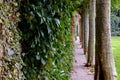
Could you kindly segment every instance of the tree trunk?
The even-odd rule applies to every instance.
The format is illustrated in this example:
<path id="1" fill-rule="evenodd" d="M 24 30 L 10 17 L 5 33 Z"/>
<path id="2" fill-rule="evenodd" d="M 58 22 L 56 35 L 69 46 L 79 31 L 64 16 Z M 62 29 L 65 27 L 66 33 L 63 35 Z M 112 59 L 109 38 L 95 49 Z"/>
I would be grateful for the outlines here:
<path id="1" fill-rule="evenodd" d="M 82 47 L 84 50 L 84 14 L 83 16 L 84 13 L 82 9 L 81 20 L 81 37 Z"/>
<path id="2" fill-rule="evenodd" d="M 81 43 L 81 34 L 82 36 L 81 27 L 81 17 L 80 15 L 79 24 L 79 39 Z"/>
<path id="3" fill-rule="evenodd" d="M 88 8 L 87 3 L 84 3 L 84 7 L 83 5 L 84 9 L 84 54 L 86 54 L 88 49 L 88 39 L 89 27 L 89 19 Z"/>
<path id="4" fill-rule="evenodd" d="M 95 36 L 94 38 L 95 34 L 94 36 L 95 32 L 95 0 L 90 0 L 90 7 L 89 20 L 89 38 L 88 49 L 88 53 L 87 66 L 94 66 L 94 61 L 95 57 L 94 59 L 95 55 L 94 56 L 95 52 L 94 40 Z"/>
<path id="5" fill-rule="evenodd" d="M 79 22 L 79 38 L 81 44 L 82 42 L 82 26 L 83 24 L 82 19 L 82 15 L 79 11 L 79 17 L 80 15 Z"/>
<path id="6" fill-rule="evenodd" d="M 96 3 L 96 58 L 95 73 L 95 80 L 117 80 L 117 75 L 115 67 L 114 58 L 112 53 L 111 40 L 110 24 L 110 0 L 97 0 Z"/>

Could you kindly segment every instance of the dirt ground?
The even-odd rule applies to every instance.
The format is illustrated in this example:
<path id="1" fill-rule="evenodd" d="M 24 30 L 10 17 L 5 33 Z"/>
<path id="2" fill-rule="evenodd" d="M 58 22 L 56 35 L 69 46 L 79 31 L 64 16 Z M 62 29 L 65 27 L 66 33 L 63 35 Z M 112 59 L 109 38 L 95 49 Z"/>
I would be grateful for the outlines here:
<path id="1" fill-rule="evenodd" d="M 71 80 L 94 80 L 94 75 L 90 73 L 90 68 L 84 67 L 84 66 L 86 62 L 86 58 L 83 52 L 83 49 L 81 47 L 80 42 L 81 41 L 77 40 L 75 42 L 75 51 L 74 56 L 73 69 L 71 73 Z"/>

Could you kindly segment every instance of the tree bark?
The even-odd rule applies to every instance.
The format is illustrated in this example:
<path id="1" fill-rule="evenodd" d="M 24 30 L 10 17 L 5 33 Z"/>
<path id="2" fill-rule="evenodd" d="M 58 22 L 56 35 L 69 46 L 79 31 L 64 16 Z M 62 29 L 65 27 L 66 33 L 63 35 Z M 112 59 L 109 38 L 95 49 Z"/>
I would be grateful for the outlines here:
<path id="1" fill-rule="evenodd" d="M 95 52 L 94 40 L 95 36 L 94 33 L 95 35 L 95 0 L 90 0 L 90 6 L 89 19 L 89 36 L 88 49 L 88 55 L 87 62 L 87 66 L 92 66 L 90 67 L 94 66 Z"/>
<path id="2" fill-rule="evenodd" d="M 86 54 L 88 49 L 88 39 L 89 27 L 89 19 L 88 8 L 87 3 L 84 3 L 83 8 L 84 6 L 84 26 L 83 24 L 84 28 L 84 54 Z"/>
<path id="3" fill-rule="evenodd" d="M 114 58 L 112 53 L 111 40 L 110 24 L 110 0 L 97 0 L 96 3 L 96 57 L 95 72 L 95 80 L 117 80 L 117 74 L 116 72 Z"/>

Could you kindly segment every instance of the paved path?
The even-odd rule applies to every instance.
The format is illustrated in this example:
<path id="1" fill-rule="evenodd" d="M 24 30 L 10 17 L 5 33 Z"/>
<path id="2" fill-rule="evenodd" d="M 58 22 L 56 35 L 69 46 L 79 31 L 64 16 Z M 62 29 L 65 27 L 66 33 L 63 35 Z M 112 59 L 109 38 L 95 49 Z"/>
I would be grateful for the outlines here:
<path id="1" fill-rule="evenodd" d="M 83 53 L 83 49 L 82 49 L 80 44 L 78 39 L 76 42 L 75 40 L 75 51 L 74 58 L 73 69 L 71 73 L 71 80 L 94 80 L 93 77 L 94 76 L 89 74 L 89 69 L 85 67 L 84 66 L 86 62 L 86 59 L 84 54 Z"/>

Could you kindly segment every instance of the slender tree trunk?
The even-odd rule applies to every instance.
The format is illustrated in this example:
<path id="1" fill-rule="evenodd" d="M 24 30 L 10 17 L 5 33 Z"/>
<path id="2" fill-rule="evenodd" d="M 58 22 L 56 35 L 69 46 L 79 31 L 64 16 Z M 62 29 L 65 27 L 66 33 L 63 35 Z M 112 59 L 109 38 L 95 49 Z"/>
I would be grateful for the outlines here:
<path id="1" fill-rule="evenodd" d="M 82 15 L 83 14 L 79 13 L 80 16 L 79 21 L 79 39 L 81 44 L 82 42 L 82 34 L 83 36 L 82 32 L 83 28 L 82 30 L 83 20 L 82 19 Z"/>
<path id="2" fill-rule="evenodd" d="M 83 11 L 83 14 L 81 14 L 81 37 L 82 47 L 84 50 L 84 14 L 83 16 L 84 12 Z"/>
<path id="3" fill-rule="evenodd" d="M 84 26 L 83 24 L 84 28 L 84 54 L 86 54 L 88 49 L 88 39 L 89 27 L 89 19 L 88 8 L 87 3 L 84 3 L 84 7 L 83 5 L 84 9 Z"/>
<path id="4" fill-rule="evenodd" d="M 79 39 L 81 43 L 81 38 L 82 34 L 81 29 L 81 18 L 80 16 L 79 23 Z"/>
<path id="5" fill-rule="evenodd" d="M 111 40 L 110 24 L 110 0 L 97 0 L 96 3 L 96 58 L 95 73 L 95 80 L 117 80 L 117 75 L 115 67 L 114 58 L 112 53 Z"/>
<path id="6" fill-rule="evenodd" d="M 95 55 L 95 51 L 94 40 L 95 36 L 94 38 L 95 34 L 94 36 L 95 32 L 95 0 L 90 0 L 90 7 L 89 20 L 89 37 L 88 50 L 88 54 L 87 65 L 85 66 L 94 66 L 94 61 L 95 57 L 94 59 Z"/>

